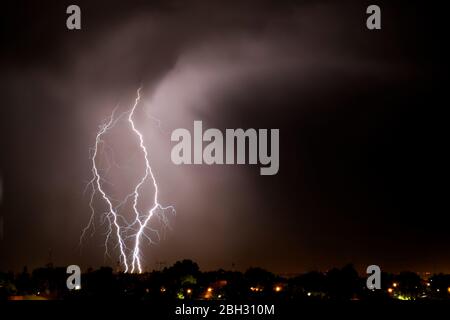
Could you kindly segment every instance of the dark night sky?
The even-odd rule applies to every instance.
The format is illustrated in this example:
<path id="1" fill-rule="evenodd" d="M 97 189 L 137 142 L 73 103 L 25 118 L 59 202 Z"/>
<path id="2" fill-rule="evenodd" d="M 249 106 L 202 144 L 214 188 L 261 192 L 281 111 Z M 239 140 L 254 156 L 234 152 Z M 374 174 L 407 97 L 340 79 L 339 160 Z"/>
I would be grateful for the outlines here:
<path id="1" fill-rule="evenodd" d="M 145 116 L 140 122 L 158 151 L 151 160 L 158 173 L 163 202 L 176 205 L 177 215 L 171 219 L 172 228 L 160 243 L 145 247 L 145 265 L 151 270 L 157 261 L 173 262 L 186 257 L 197 261 L 202 269 L 260 266 L 275 272 L 300 272 L 316 268 L 323 270 L 352 262 L 360 269 L 373 263 L 385 270 L 450 271 L 448 212 L 438 205 L 443 193 L 436 185 L 443 173 L 438 162 L 442 136 L 437 121 L 442 102 L 447 59 L 442 46 L 447 37 L 435 3 L 404 1 L 376 1 L 382 8 L 382 31 L 368 31 L 365 26 L 367 1 L 292 1 L 281 4 L 276 1 L 184 1 L 75 1 L 82 9 L 82 31 L 67 31 L 65 8 L 74 1 L 6 1 L 0 12 L 2 46 L 0 62 L 1 112 L 1 142 L 0 171 L 3 193 L 1 211 L 4 227 L 0 248 L 0 270 L 18 270 L 23 266 L 35 267 L 47 263 L 50 248 L 56 265 L 78 264 L 83 267 L 115 264 L 115 256 L 104 259 L 102 227 L 79 248 L 79 235 L 89 219 L 89 197 L 82 192 L 90 176 L 89 148 L 94 144 L 96 130 L 118 102 L 125 107 L 132 103 L 137 86 L 143 85 L 143 107 L 162 121 L 162 132 Z M 170 160 L 170 132 L 177 127 L 192 128 L 192 120 L 201 120 L 209 128 L 280 128 L 280 170 L 277 176 L 260 176 L 256 166 L 174 166 Z M 119 135 L 121 146 L 126 145 L 126 138 Z M 103 203 L 94 203 L 100 212 Z"/>

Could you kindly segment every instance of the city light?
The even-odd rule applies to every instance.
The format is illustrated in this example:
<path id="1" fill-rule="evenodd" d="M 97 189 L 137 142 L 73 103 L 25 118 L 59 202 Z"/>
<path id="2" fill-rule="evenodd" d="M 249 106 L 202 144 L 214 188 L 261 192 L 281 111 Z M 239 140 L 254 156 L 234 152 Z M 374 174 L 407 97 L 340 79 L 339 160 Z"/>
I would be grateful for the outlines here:
<path id="1" fill-rule="evenodd" d="M 393 288 L 389 288 L 387 289 L 388 293 L 392 293 L 394 291 Z"/>

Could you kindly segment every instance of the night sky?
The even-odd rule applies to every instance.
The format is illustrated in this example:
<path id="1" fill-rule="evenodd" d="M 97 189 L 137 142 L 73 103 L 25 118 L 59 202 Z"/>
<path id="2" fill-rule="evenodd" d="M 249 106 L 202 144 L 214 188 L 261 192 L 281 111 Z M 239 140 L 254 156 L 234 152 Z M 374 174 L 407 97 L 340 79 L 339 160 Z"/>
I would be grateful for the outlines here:
<path id="1" fill-rule="evenodd" d="M 439 154 L 445 147 L 439 113 L 445 105 L 444 87 L 448 60 L 443 48 L 447 38 L 437 4 L 409 1 L 222 1 L 134 1 L 23 1 L 5 1 L 0 12 L 1 50 L 0 54 L 1 126 L 0 180 L 2 193 L 0 210 L 3 227 L 0 242 L 0 270 L 20 270 L 24 265 L 33 268 L 47 264 L 50 250 L 54 265 L 78 264 L 83 268 L 117 264 L 117 250 L 112 249 L 110 258 L 104 256 L 105 227 L 97 218 L 95 234 L 79 244 L 80 234 L 90 218 L 89 195 L 83 192 L 91 176 L 90 153 L 98 127 L 117 105 L 124 111 L 133 104 L 137 88 L 142 85 L 142 100 L 139 126 L 145 133 L 164 203 L 175 205 L 177 211 L 159 244 L 144 246 L 144 265 L 148 271 L 157 267 L 157 262 L 173 263 L 186 257 L 199 263 L 201 270 L 262 267 L 274 272 L 295 273 L 315 269 L 325 270 L 351 262 L 361 271 L 369 264 L 378 264 L 385 271 L 412 271 L 450 272 L 448 211 L 439 204 L 444 195 L 437 183 L 444 178 Z M 170 159 L 170 133 L 177 128 L 192 128 L 194 120 L 202 120 L 205 128 L 280 128 L 280 170 L 276 176 L 260 176 L 258 166 L 247 165 L 207 166 L 174 165 Z M 118 153 L 116 160 L 131 167 L 129 176 L 112 176 L 117 189 L 124 189 L 141 167 L 135 141 L 119 129 L 110 139 Z M 370 31 L 365 27 L 367 5 L 377 3 L 382 9 L 382 30 Z M 82 8 L 82 30 L 66 30 L 66 7 L 74 3 Z M 93 203 L 100 214 L 104 211 L 104 204 L 99 199 Z M 160 119 L 160 126 L 149 116 Z"/>

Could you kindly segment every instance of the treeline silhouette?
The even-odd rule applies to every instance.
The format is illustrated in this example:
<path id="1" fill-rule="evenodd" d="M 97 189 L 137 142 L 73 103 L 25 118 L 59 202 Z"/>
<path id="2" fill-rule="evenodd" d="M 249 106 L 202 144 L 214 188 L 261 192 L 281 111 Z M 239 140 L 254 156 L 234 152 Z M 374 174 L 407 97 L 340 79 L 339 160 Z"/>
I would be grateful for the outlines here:
<path id="1" fill-rule="evenodd" d="M 380 290 L 369 290 L 366 285 L 366 275 L 359 275 L 351 264 L 324 272 L 313 271 L 289 278 L 279 276 L 260 268 L 251 268 L 244 272 L 219 270 L 210 272 L 201 272 L 197 264 L 189 259 L 177 262 L 172 266 L 159 271 L 137 274 L 114 273 L 111 267 L 102 267 L 97 270 L 88 269 L 81 277 L 81 288 L 77 290 L 68 290 L 66 283 L 67 277 L 66 268 L 49 266 L 36 269 L 30 274 L 25 267 L 20 274 L 8 273 L 0 273 L 0 300 L 43 299 L 85 299 L 100 300 L 117 299 L 167 301 L 174 301 L 178 299 L 191 300 L 246 300 L 250 301 L 317 300 L 345 301 L 352 300 L 390 300 L 394 299 L 407 300 L 443 300 L 450 299 L 450 275 L 437 274 L 424 279 L 414 272 L 403 272 L 399 274 L 382 273 Z"/>

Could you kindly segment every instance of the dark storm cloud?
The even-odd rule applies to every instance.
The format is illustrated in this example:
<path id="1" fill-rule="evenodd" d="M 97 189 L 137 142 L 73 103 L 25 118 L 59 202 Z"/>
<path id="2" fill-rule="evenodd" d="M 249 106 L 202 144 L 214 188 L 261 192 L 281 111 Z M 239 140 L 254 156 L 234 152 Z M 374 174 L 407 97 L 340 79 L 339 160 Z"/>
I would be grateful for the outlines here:
<path id="1" fill-rule="evenodd" d="M 203 268 L 258 265 L 277 271 L 300 271 L 314 266 L 322 268 L 351 261 L 361 264 L 380 263 L 392 268 L 425 267 L 431 266 L 410 254 L 414 249 L 401 241 L 424 231 L 419 223 L 408 220 L 410 192 L 418 194 L 409 175 L 412 128 L 404 112 L 414 119 L 427 102 L 432 85 L 425 84 L 433 70 L 430 60 L 434 53 L 421 52 L 429 40 L 422 33 L 413 38 L 409 33 L 417 29 L 416 10 L 392 6 L 383 11 L 385 31 L 370 34 L 364 27 L 366 2 L 347 1 L 337 4 L 326 1 L 277 4 L 273 2 L 218 3 L 209 1 L 179 2 L 155 2 L 139 1 L 117 4 L 109 2 L 79 2 L 82 12 L 82 30 L 76 33 L 65 30 L 65 2 L 42 5 L 23 3 L 13 5 L 4 30 L 8 46 L 1 59 L 3 98 L 2 117 L 4 192 L 5 237 L 1 244 L 1 268 L 17 268 L 25 264 L 34 265 L 44 264 L 50 247 L 58 264 L 76 263 L 84 266 L 104 264 L 101 231 L 88 241 L 79 256 L 78 238 L 89 217 L 88 198 L 81 193 L 90 175 L 89 154 L 98 126 L 118 103 L 124 109 L 132 102 L 137 87 L 143 84 L 145 112 L 162 120 L 162 133 L 146 117 L 141 121 L 153 151 L 152 160 L 157 169 L 164 202 L 175 204 L 178 213 L 172 230 L 160 244 L 146 249 L 146 262 L 151 269 L 155 260 L 173 261 L 185 257 L 197 260 Z M 273 177 L 260 177 L 256 167 L 205 167 L 174 166 L 170 161 L 170 132 L 177 127 L 191 128 L 193 120 L 203 120 L 206 126 L 220 128 L 281 128 L 280 174 Z M 394 261 L 399 251 L 406 252 L 403 261 Z"/>

